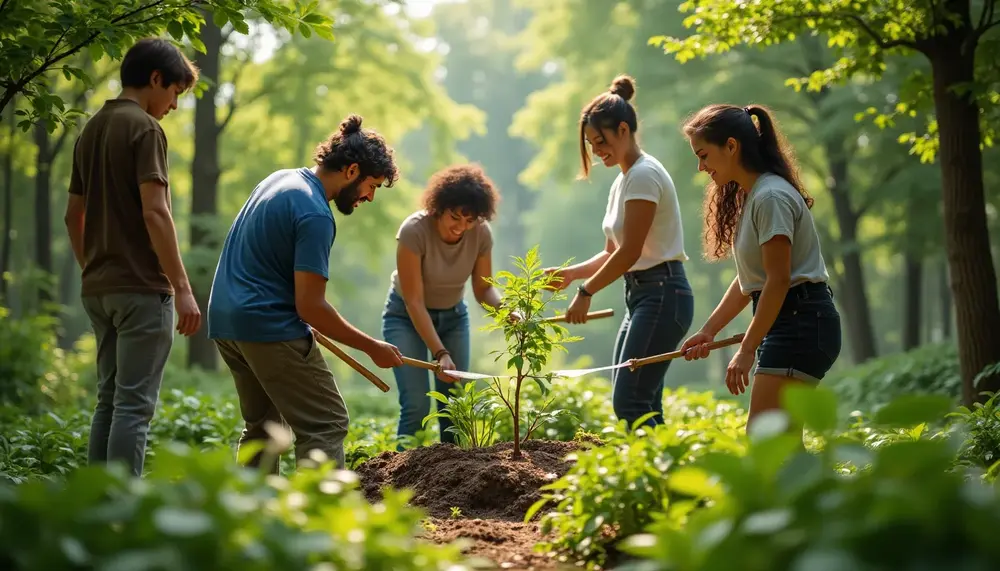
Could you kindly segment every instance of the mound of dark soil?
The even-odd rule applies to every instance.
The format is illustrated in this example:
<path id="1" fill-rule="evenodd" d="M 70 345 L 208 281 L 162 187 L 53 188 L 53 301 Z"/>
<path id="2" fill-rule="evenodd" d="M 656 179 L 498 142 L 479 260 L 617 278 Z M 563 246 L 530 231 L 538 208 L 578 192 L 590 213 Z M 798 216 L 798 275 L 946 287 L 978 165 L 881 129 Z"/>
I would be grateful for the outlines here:
<path id="1" fill-rule="evenodd" d="M 357 470 L 363 492 L 368 500 L 374 502 L 381 500 L 381 490 L 385 487 L 412 489 L 415 494 L 410 503 L 424 509 L 431 517 L 445 519 L 452 517 L 452 507 L 460 508 L 462 519 L 475 518 L 520 522 L 529 507 L 542 496 L 538 489 L 566 474 L 571 465 L 564 458 L 579 447 L 579 443 L 541 440 L 530 440 L 521 447 L 522 459 L 512 459 L 513 444 L 507 442 L 484 448 L 465 450 L 451 444 L 440 444 L 399 452 L 384 452 L 361 465 Z"/>
<path id="2" fill-rule="evenodd" d="M 422 534 L 424 538 L 436 543 L 445 544 L 460 540 L 471 542 L 466 555 L 491 560 L 499 569 L 526 571 L 554 571 L 567 568 L 555 559 L 534 551 L 535 544 L 539 539 L 538 525 L 534 523 L 519 523 L 506 521 L 474 519 L 431 519 L 432 528 Z"/>

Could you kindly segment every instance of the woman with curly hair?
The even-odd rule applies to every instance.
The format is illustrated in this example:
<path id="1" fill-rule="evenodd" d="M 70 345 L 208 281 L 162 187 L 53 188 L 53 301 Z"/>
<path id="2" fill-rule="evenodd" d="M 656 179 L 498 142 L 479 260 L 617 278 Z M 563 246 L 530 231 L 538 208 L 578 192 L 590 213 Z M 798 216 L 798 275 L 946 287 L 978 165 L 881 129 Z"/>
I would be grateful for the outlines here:
<path id="1" fill-rule="evenodd" d="M 781 408 L 781 390 L 793 383 L 817 384 L 831 368 L 841 351 L 841 326 L 812 213 L 813 200 L 805 190 L 797 174 L 794 158 L 765 106 L 742 107 L 717 104 L 704 107 L 686 123 L 683 130 L 699 163 L 699 169 L 711 176 L 704 202 L 705 217 L 704 244 L 708 258 L 718 260 L 733 254 L 737 275 L 704 326 L 681 346 L 687 360 L 707 357 L 706 344 L 752 301 L 753 318 L 739 348 L 728 366 L 726 384 L 732 395 L 744 393 L 754 375 L 747 429 L 762 412 Z M 751 372 L 756 353 L 757 367 Z"/>
<path id="2" fill-rule="evenodd" d="M 638 126 L 636 110 L 630 102 L 635 90 L 633 79 L 624 75 L 616 78 L 608 91 L 595 97 L 583 110 L 580 120 L 580 149 L 584 178 L 589 174 L 591 159 L 586 148 L 588 144 L 604 166 L 621 170 L 611 187 L 602 226 L 606 247 L 588 260 L 561 270 L 547 269 L 553 274 L 556 288 L 561 289 L 578 279 L 583 280 L 566 313 L 568 323 L 584 323 L 592 295 L 623 276 L 626 312 L 618 332 L 613 355 L 613 364 L 675 350 L 689 330 L 693 319 L 694 297 L 684 269 L 687 258 L 684 247 L 681 215 L 675 187 L 669 173 L 657 159 L 642 150 L 635 139 Z M 613 372 L 613 408 L 617 417 L 631 426 L 642 417 L 655 412 L 643 424 L 654 425 L 662 423 L 662 393 L 669 360 L 635 369 L 619 368 Z"/>
<path id="3" fill-rule="evenodd" d="M 399 348 L 404 356 L 427 361 L 428 354 L 446 370 L 468 370 L 470 362 L 470 323 L 467 305 L 463 299 L 466 282 L 472 277 L 472 289 L 477 302 L 499 308 L 500 293 L 485 280 L 492 276 L 492 234 L 489 222 L 495 214 L 499 196 L 492 182 L 478 164 L 452 166 L 435 173 L 429 181 L 422 198 L 423 208 L 407 217 L 398 229 L 397 262 L 382 316 L 383 339 Z M 394 373 L 399 393 L 400 416 L 397 436 L 411 436 L 421 429 L 423 418 L 430 413 L 429 380 L 428 371 L 413 367 L 396 367 Z M 448 395 L 449 384 L 459 379 L 440 371 L 435 378 L 435 390 Z M 442 417 L 439 422 L 441 442 L 455 443 L 455 436 L 446 430 L 452 423 Z"/>

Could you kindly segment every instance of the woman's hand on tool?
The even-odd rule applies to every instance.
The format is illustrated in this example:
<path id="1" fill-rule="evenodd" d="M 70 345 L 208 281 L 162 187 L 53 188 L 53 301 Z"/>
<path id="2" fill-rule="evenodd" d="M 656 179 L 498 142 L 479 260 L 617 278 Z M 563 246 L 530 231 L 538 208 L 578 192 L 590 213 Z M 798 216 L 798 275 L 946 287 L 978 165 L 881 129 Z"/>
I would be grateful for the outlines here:
<path id="1" fill-rule="evenodd" d="M 710 351 L 706 345 L 714 340 L 714 335 L 700 331 L 689 338 L 682 345 L 681 349 L 684 359 L 688 361 L 705 358 L 709 355 Z"/>
<path id="2" fill-rule="evenodd" d="M 442 382 L 453 383 L 459 380 L 458 378 L 446 374 L 444 371 L 457 369 L 457 367 L 449 354 L 445 354 L 438 361 L 438 370 L 434 373 Z"/>
<path id="3" fill-rule="evenodd" d="M 576 294 L 566 312 L 566 322 L 572 324 L 581 324 L 586 322 L 591 303 L 591 297 L 578 294 Z"/>
<path id="4" fill-rule="evenodd" d="M 375 345 L 367 353 L 376 366 L 383 368 L 392 368 L 403 365 L 401 353 L 397 347 L 384 341 L 375 340 Z"/>

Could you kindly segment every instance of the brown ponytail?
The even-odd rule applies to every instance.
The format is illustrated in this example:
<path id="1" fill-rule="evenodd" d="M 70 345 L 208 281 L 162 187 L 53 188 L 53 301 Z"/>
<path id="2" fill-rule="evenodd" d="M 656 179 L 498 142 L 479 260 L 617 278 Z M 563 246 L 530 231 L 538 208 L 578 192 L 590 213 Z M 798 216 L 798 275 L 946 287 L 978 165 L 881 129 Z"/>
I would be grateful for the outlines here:
<path id="1" fill-rule="evenodd" d="M 799 177 L 794 156 L 766 107 L 758 105 L 743 107 L 719 104 L 705 106 L 684 124 L 683 131 L 688 138 L 697 137 L 712 145 L 723 146 L 731 137 L 740 143 L 740 162 L 745 169 L 758 174 L 773 173 L 787 180 L 802 196 L 808 208 L 812 207 L 814 201 L 804 188 Z M 725 259 L 732 247 L 736 225 L 742 213 L 744 200 L 737 183 L 731 181 L 721 186 L 712 181 L 707 186 L 703 207 L 705 219 L 703 238 L 706 256 L 710 259 Z"/>

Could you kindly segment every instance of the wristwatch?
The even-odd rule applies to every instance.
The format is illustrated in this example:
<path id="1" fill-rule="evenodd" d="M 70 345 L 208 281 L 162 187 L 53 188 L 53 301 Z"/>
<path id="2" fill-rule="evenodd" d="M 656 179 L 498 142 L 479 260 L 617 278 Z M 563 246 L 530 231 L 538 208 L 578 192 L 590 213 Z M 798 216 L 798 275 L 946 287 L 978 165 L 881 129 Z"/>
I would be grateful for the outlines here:
<path id="1" fill-rule="evenodd" d="M 591 297 L 592 295 L 591 293 L 586 290 L 583 284 L 582 284 L 578 286 L 578 291 L 580 295 L 587 297 Z"/>

